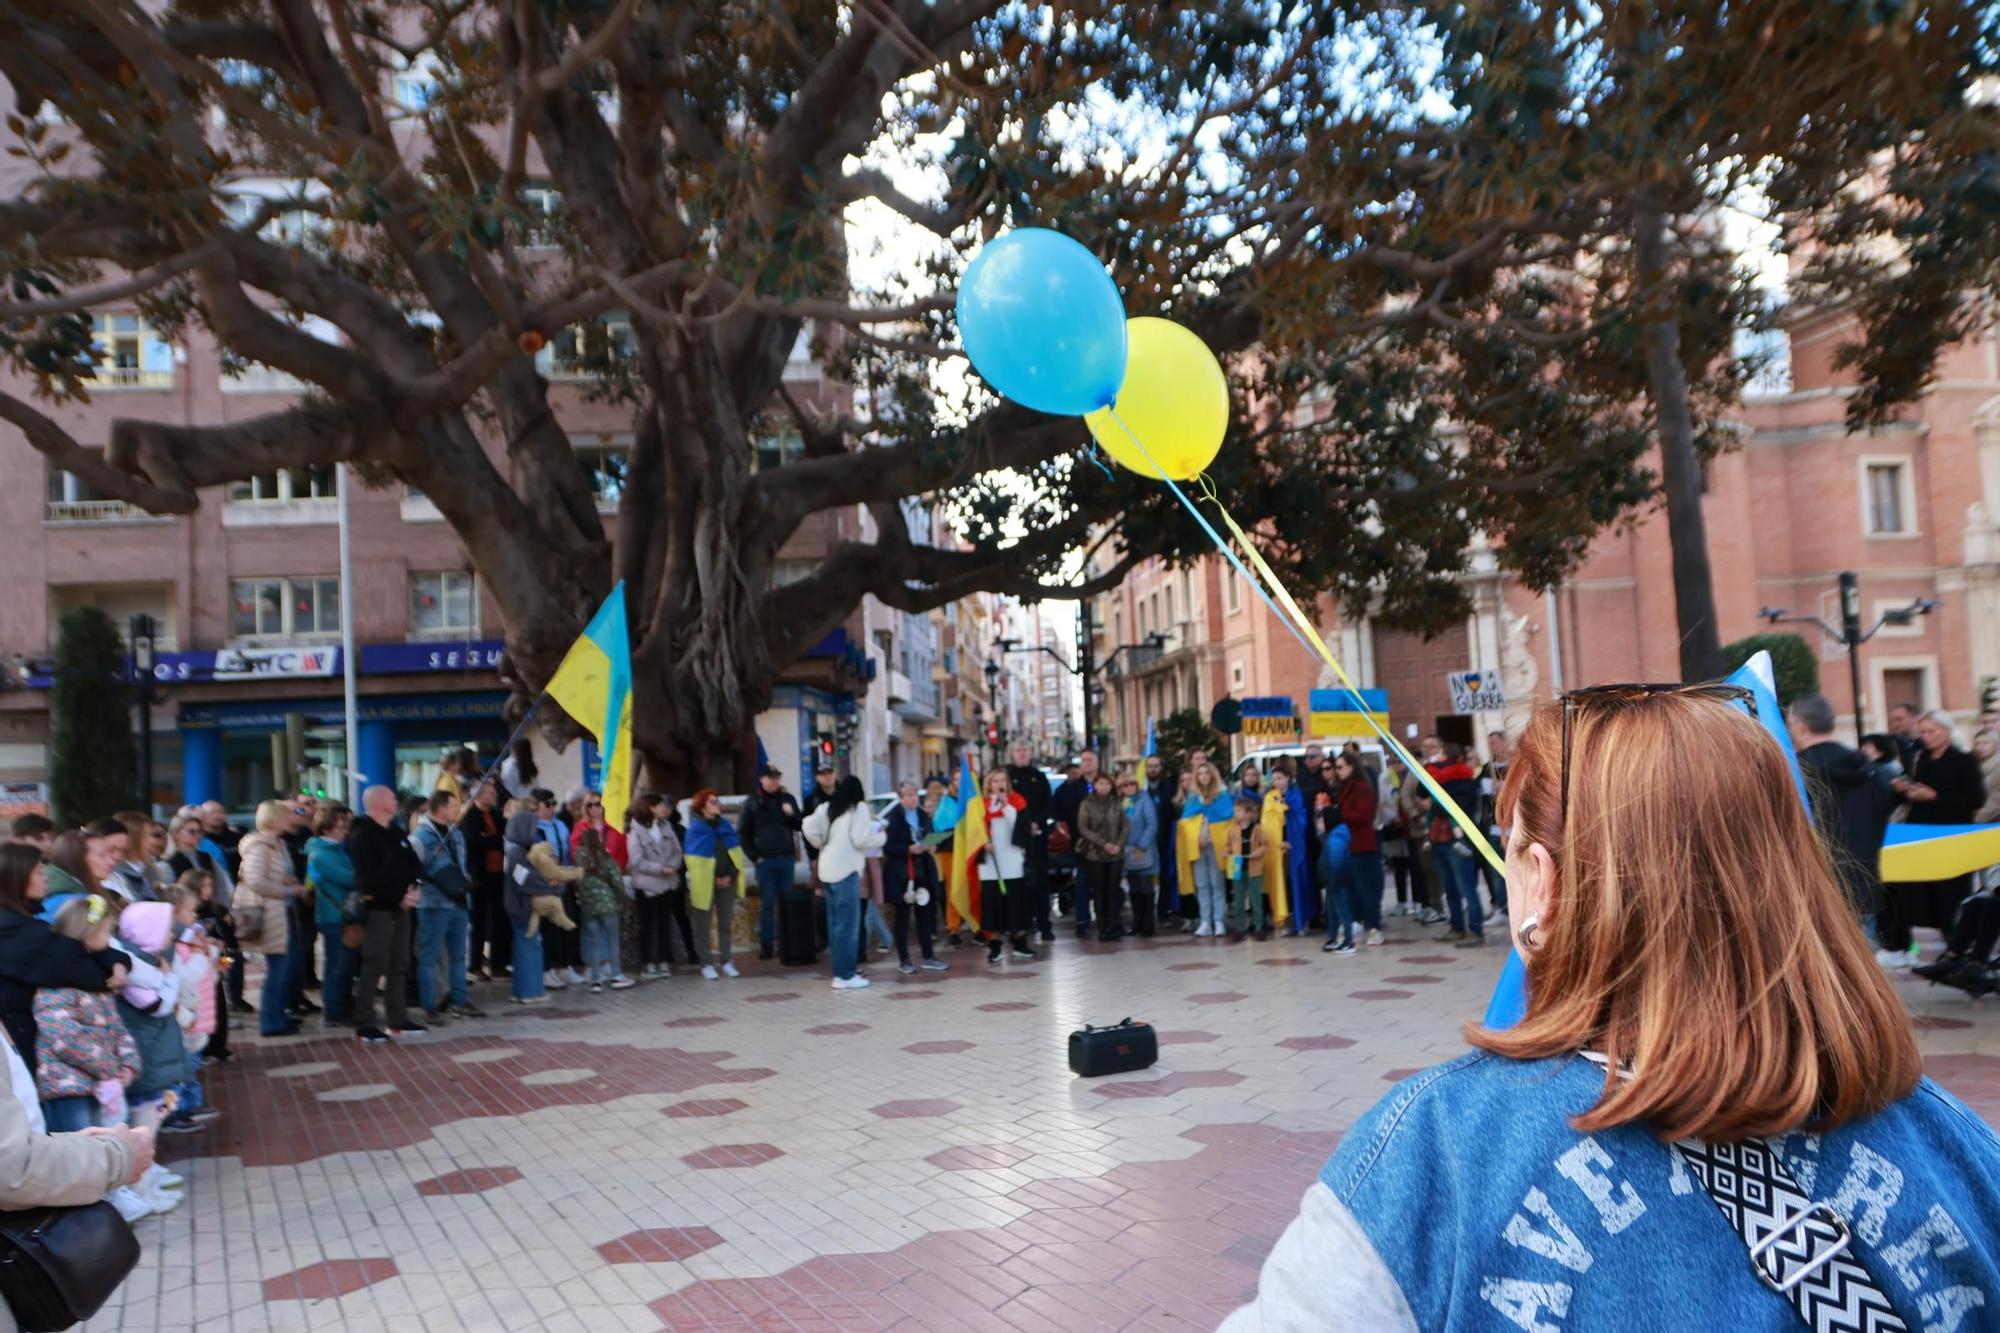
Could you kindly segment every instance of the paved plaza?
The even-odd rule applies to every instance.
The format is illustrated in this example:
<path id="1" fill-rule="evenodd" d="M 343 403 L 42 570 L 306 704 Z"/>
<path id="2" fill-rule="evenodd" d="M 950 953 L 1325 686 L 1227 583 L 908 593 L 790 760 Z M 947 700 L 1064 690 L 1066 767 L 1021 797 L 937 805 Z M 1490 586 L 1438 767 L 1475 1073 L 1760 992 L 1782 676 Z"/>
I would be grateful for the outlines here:
<path id="1" fill-rule="evenodd" d="M 1232 944 L 1183 937 L 1105 947 L 1064 938 L 1035 963 L 989 967 L 977 950 L 942 951 L 953 970 L 905 978 L 878 961 L 869 991 L 831 992 L 824 975 L 750 961 L 736 982 L 679 976 L 616 994 L 565 992 L 540 1011 L 505 1006 L 499 986 L 474 996 L 496 1013 L 390 1048 L 365 1048 L 344 1037 L 243 1042 L 238 1060 L 207 1075 L 210 1096 L 226 1113 L 217 1130 L 164 1144 L 163 1157 L 188 1177 L 188 1202 L 165 1218 L 140 1222 L 144 1261 L 92 1330 L 824 1330 L 1206 1330 L 1251 1291 L 1262 1260 L 1339 1135 L 1402 1075 L 1460 1052 L 1459 1023 L 1481 1011 L 1504 954 L 1441 948 L 1410 924 L 1394 922 L 1389 946 L 1344 959 L 1321 955 L 1315 939 Z M 1976 1007 L 1955 991 L 1903 982 L 1933 1075 L 1994 1121 L 2000 1120 L 2000 1006 Z M 1066 1033 L 1133 1015 L 1160 1029 L 1161 1060 L 1149 1071 L 1084 1082 L 1066 1070 Z"/>

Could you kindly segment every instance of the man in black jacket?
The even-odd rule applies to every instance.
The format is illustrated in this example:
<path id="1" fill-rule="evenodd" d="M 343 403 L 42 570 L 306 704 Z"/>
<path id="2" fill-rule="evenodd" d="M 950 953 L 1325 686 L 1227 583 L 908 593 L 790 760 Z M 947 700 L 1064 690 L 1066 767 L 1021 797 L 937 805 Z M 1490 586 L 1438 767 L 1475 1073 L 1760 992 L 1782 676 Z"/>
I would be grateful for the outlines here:
<path id="1" fill-rule="evenodd" d="M 1093 792 L 1099 773 L 1099 758 L 1095 750 L 1084 750 L 1080 756 L 1072 773 L 1050 797 L 1051 820 L 1064 826 L 1068 833 L 1075 863 L 1072 873 L 1072 896 L 1076 929 L 1080 939 L 1087 934 L 1091 925 L 1091 899 L 1083 881 L 1082 865 L 1084 858 L 1078 832 L 1078 816 L 1083 803 Z M 1045 917 L 1037 923 L 1045 931 L 1049 931 L 1050 921 Z"/>
<path id="2" fill-rule="evenodd" d="M 1834 713 L 1830 702 L 1820 693 L 1795 698 L 1788 709 L 1787 720 L 1807 786 L 1813 821 L 1850 903 L 1865 924 L 1882 910 L 1886 899 L 1879 871 L 1880 853 L 1888 817 L 1900 800 L 1889 781 L 1865 756 L 1833 739 Z"/>
<path id="3" fill-rule="evenodd" d="M 1032 763 L 1032 747 L 1023 739 L 1012 744 L 1007 771 L 1012 788 L 1026 803 L 1024 815 L 1028 825 L 1029 841 L 1026 847 L 1027 897 L 1043 942 L 1055 939 L 1050 916 L 1048 871 L 1051 791 L 1046 775 Z"/>
<path id="4" fill-rule="evenodd" d="M 459 825 L 465 841 L 466 862 L 473 882 L 473 907 L 470 925 L 469 956 L 474 980 L 509 976 L 513 943 L 510 923 L 504 911 L 504 828 L 497 784 L 490 776 L 476 787 Z"/>
<path id="5" fill-rule="evenodd" d="M 739 819 L 738 832 L 743 850 L 754 866 L 759 898 L 759 957 L 765 961 L 774 958 L 778 904 L 783 896 L 793 892 L 796 878 L 796 836 L 804 818 L 794 797 L 782 786 L 782 772 L 768 763 L 760 771 L 757 789 L 748 796 Z"/>
<path id="6" fill-rule="evenodd" d="M 346 846 L 354 867 L 356 888 L 365 904 L 364 942 L 356 992 L 355 1024 L 357 1040 L 378 1045 L 393 1036 L 422 1034 L 427 1029 L 407 1019 L 406 977 L 411 951 L 411 911 L 418 901 L 421 864 L 404 831 L 394 825 L 398 804 L 394 789 L 379 785 L 366 789 L 363 799 L 365 817 L 354 821 Z M 387 1032 L 376 1023 L 377 985 L 382 986 Z"/>

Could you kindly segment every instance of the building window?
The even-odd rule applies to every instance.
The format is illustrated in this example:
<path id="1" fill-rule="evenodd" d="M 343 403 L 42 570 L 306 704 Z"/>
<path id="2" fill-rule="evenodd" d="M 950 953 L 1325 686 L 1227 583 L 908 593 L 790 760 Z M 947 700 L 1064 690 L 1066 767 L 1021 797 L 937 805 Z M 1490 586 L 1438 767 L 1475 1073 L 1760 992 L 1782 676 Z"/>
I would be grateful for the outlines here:
<path id="1" fill-rule="evenodd" d="M 153 518 L 146 511 L 123 500 L 104 496 L 82 476 L 51 465 L 46 469 L 45 520 L 51 522 L 78 522 Z M 102 450 L 91 450 L 93 454 L 102 457 Z"/>
<path id="2" fill-rule="evenodd" d="M 1233 691 L 1243 689 L 1245 682 L 1245 671 L 1241 662 L 1231 663 L 1230 669 L 1231 687 Z"/>
<path id="3" fill-rule="evenodd" d="M 237 187 L 223 196 L 222 207 L 226 216 L 238 228 L 249 226 L 269 200 L 316 199 L 325 195 L 324 186 L 290 181 L 266 182 L 261 188 L 253 184 Z M 275 213 L 264 222 L 258 233 L 261 238 L 281 246 L 324 249 L 328 228 L 326 220 L 319 212 L 309 208 L 292 208 Z"/>
<path id="4" fill-rule="evenodd" d="M 1865 532 L 1869 535 L 1907 535 L 1915 531 L 1914 501 L 1908 464 L 1900 460 L 1890 461 L 1863 459 L 1862 464 L 1862 494 Z"/>
<path id="5" fill-rule="evenodd" d="M 296 577 L 234 581 L 232 585 L 232 636 L 239 638 L 296 639 L 339 634 L 340 626 L 339 579 L 328 577 Z"/>
<path id="6" fill-rule="evenodd" d="M 464 571 L 410 574 L 410 625 L 413 633 L 420 636 L 471 636 L 478 631 L 478 609 L 475 574 Z"/>
<path id="7" fill-rule="evenodd" d="M 279 502 L 338 498 L 339 468 L 331 463 L 288 469 L 274 473 L 260 475 L 230 484 L 227 498 L 234 503 Z"/>
<path id="8" fill-rule="evenodd" d="M 1232 614 L 1239 612 L 1241 608 L 1241 596 L 1240 585 L 1237 578 L 1233 576 L 1233 571 L 1225 570 L 1222 575 L 1225 589 L 1225 609 Z"/>
<path id="9" fill-rule="evenodd" d="M 622 498 L 629 462 L 629 445 L 611 445 L 579 446 L 576 451 L 579 464 L 583 468 L 599 506 L 616 509 Z"/>
<path id="10" fill-rule="evenodd" d="M 536 367 L 545 377 L 558 380 L 576 380 L 598 378 L 633 359 L 635 346 L 628 313 L 613 310 L 598 320 L 572 326 L 559 332 L 536 353 Z"/>
<path id="11" fill-rule="evenodd" d="M 524 239 L 530 247 L 552 247 L 558 244 L 562 211 L 562 197 L 560 191 L 548 186 L 528 186 L 520 191 L 522 207 L 525 216 Z"/>
<path id="12" fill-rule="evenodd" d="M 782 466 L 793 462 L 803 456 L 804 440 L 795 425 L 773 426 L 758 432 L 753 442 L 753 471 Z M 912 532 L 913 541 L 918 539 L 918 533 Z"/>
<path id="13" fill-rule="evenodd" d="M 94 343 L 98 355 L 97 378 L 104 385 L 125 388 L 148 388 L 171 387 L 173 380 L 173 348 L 157 335 L 143 318 L 133 313 L 107 313 L 94 316 Z"/>

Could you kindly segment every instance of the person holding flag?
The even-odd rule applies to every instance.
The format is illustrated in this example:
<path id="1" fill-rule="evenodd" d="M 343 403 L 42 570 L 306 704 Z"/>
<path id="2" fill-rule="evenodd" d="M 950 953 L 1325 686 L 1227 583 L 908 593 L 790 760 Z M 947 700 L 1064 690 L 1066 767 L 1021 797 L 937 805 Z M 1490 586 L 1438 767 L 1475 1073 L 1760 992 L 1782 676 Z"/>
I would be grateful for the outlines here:
<path id="1" fill-rule="evenodd" d="M 941 876 L 947 887 L 947 924 L 950 944 L 956 947 L 961 943 L 961 928 L 968 928 L 976 938 L 980 933 L 981 890 L 976 855 L 984 845 L 985 827 L 983 820 L 967 820 L 964 809 L 978 789 L 967 755 L 962 754 L 960 771 L 951 794 L 941 796 L 931 820 L 935 831 L 954 833 L 949 852 L 940 847 Z"/>
<path id="2" fill-rule="evenodd" d="M 631 725 L 632 676 L 623 581 L 615 586 L 550 679 L 546 691 L 578 725 L 589 731 L 605 755 L 603 778 L 603 824 L 623 835 L 633 784 Z"/>
<path id="3" fill-rule="evenodd" d="M 996 769 L 986 774 L 984 797 L 979 806 L 963 812 L 958 829 L 958 854 L 968 862 L 978 856 L 997 883 L 997 896 L 989 895 L 985 902 L 989 964 L 999 963 L 1004 945 L 1011 944 L 1011 958 L 1030 962 L 1038 957 L 1026 938 L 1033 919 L 1027 875 L 1034 835 L 1027 817 L 1028 801 L 1013 789 L 1007 769 Z"/>

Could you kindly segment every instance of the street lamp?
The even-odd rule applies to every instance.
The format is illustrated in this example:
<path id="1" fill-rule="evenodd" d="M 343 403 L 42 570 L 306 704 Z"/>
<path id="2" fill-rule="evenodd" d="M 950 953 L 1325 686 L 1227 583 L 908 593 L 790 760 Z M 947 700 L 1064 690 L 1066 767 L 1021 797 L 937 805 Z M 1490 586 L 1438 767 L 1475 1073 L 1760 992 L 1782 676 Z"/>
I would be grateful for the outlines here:
<path id="1" fill-rule="evenodd" d="M 153 742 L 150 713 L 157 628 L 154 618 L 142 612 L 131 615 L 128 626 L 134 687 L 137 702 L 140 739 L 140 806 L 149 816 L 153 809 Z"/>
<path id="2" fill-rule="evenodd" d="M 1914 599 L 1909 606 L 1887 609 L 1868 630 L 1862 632 L 1858 575 L 1852 571 L 1844 571 L 1838 577 L 1842 615 L 1838 628 L 1815 616 L 1793 615 L 1787 609 L 1766 607 L 1759 609 L 1759 617 L 1772 624 L 1810 624 L 1818 626 L 1827 636 L 1843 643 L 1847 649 L 1854 706 L 1857 744 L 1865 733 L 1865 707 L 1857 649 L 1886 626 L 1906 627 L 1941 607 L 1941 602 L 1922 598 Z"/>

